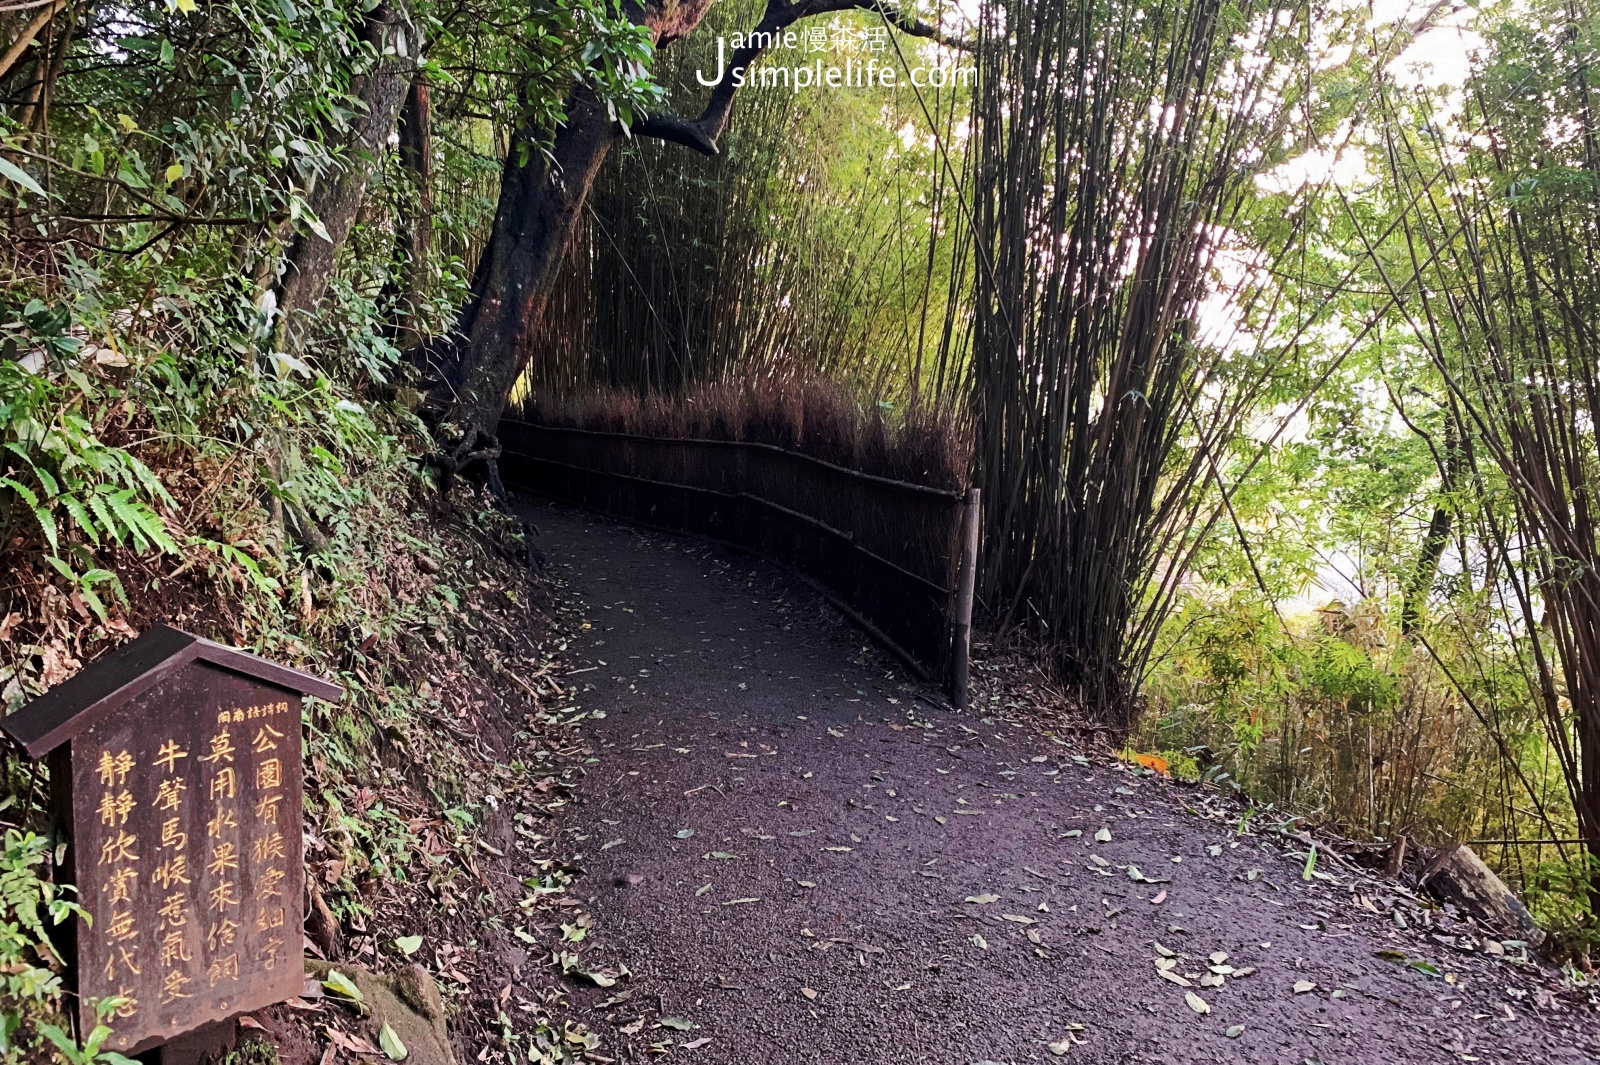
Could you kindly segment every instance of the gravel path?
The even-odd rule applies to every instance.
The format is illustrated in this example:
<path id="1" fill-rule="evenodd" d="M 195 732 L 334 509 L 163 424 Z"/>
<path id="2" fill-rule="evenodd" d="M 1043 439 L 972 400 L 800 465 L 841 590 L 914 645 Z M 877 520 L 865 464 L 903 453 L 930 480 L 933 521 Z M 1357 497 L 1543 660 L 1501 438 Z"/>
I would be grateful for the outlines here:
<path id="1" fill-rule="evenodd" d="M 1600 1034 L 1593 1011 L 1549 995 L 1549 976 L 1449 946 L 1440 928 L 1396 927 L 1392 888 L 1345 870 L 1305 881 L 1303 860 L 1205 813 L 1203 792 L 1072 758 L 1074 751 L 998 718 L 952 712 L 894 668 L 806 589 L 763 566 L 690 540 L 648 533 L 565 509 L 528 503 L 544 554 L 588 605 L 590 647 L 576 647 L 583 708 L 604 714 L 583 722 L 598 757 L 562 825 L 585 872 L 576 887 L 594 921 L 580 948 L 585 965 L 632 972 L 611 989 L 572 984 L 580 1018 L 603 1036 L 598 1060 L 679 1060 L 734 1065 L 957 1064 L 1038 1062 L 1591 1062 Z M 1380 950 L 1432 963 L 1447 980 L 1376 955 Z M 1201 986 L 1216 955 L 1223 986 Z"/>

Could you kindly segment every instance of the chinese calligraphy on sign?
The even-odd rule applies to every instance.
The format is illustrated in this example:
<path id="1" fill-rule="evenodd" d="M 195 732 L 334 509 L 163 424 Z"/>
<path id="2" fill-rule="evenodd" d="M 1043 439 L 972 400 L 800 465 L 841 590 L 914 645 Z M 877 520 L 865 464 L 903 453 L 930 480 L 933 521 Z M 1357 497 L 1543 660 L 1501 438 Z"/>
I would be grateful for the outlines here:
<path id="1" fill-rule="evenodd" d="M 93 922 L 73 929 L 74 978 L 85 1020 L 92 1026 L 93 1002 L 115 999 L 110 1049 L 139 1051 L 207 1023 L 298 994 L 302 977 L 301 694 L 337 697 L 337 687 L 170 629 L 159 629 L 84 672 L 119 668 L 116 659 L 145 644 L 149 661 L 124 661 L 110 681 L 135 690 L 108 709 L 104 697 L 84 708 L 73 702 L 75 678 L 6 719 L 3 729 L 33 755 L 49 750 L 57 806 L 70 830 L 68 871 Z M 98 684 L 75 686 L 93 697 L 109 686 L 103 677 Z"/>

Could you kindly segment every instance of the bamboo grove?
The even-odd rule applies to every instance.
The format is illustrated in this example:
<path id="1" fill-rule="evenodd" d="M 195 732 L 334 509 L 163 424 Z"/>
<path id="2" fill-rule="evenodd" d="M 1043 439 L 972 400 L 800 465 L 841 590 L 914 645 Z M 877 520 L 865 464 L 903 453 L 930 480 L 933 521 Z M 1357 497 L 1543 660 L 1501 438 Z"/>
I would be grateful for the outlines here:
<path id="1" fill-rule="evenodd" d="M 931 482 L 970 481 L 985 497 L 979 600 L 987 640 L 1047 658 L 1067 705 L 1173 764 L 1359 836 L 1473 839 L 1551 923 L 1590 936 L 1590 853 L 1600 853 L 1600 551 L 1591 496 L 1599 483 L 1596 248 L 1600 198 L 1595 16 L 1586 3 L 1504 0 L 1478 7 L 1238 0 L 648 3 L 614 0 L 385 4 L 55 0 L 0 9 L 0 521 L 52 557 L 64 589 L 108 595 L 97 536 L 157 549 L 162 500 L 140 457 L 183 435 L 234 448 L 289 533 L 313 527 L 318 471 L 351 454 L 328 434 L 368 403 L 418 412 L 439 474 L 493 480 L 494 422 L 508 399 L 539 416 L 648 431 L 748 436 Z M 870 60 L 903 74 L 897 85 L 821 89 L 750 77 L 735 94 L 710 84 L 730 38 L 761 25 L 805 43 L 748 51 L 750 70 Z M 971 79 L 916 85 L 909 73 L 967 67 Z"/>

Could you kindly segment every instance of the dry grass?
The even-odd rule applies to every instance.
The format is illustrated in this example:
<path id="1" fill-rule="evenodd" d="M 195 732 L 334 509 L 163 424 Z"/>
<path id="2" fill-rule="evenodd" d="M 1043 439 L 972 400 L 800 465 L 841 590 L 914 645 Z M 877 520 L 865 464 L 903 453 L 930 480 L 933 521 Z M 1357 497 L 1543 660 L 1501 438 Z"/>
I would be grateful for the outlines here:
<path id="1" fill-rule="evenodd" d="M 958 490 L 969 484 L 970 443 L 952 419 L 916 412 L 898 418 L 882 406 L 863 407 L 844 387 L 821 380 L 763 379 L 747 383 L 696 385 L 677 395 L 645 394 L 605 388 L 565 397 L 530 396 L 509 414 L 531 423 L 672 439 L 710 439 L 760 443 L 780 447 L 861 472 L 941 489 Z"/>

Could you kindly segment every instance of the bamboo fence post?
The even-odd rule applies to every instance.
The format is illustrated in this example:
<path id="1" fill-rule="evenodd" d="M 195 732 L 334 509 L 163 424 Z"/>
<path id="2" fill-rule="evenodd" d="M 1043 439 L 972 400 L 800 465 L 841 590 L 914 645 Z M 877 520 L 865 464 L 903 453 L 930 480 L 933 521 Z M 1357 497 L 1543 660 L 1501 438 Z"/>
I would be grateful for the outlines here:
<path id="1" fill-rule="evenodd" d="M 953 704 L 959 709 L 965 709 L 968 701 L 971 625 L 977 564 L 981 506 L 979 488 L 969 488 L 964 502 L 961 529 L 960 554 L 952 632 L 951 694 Z"/>

